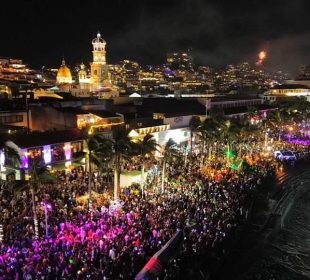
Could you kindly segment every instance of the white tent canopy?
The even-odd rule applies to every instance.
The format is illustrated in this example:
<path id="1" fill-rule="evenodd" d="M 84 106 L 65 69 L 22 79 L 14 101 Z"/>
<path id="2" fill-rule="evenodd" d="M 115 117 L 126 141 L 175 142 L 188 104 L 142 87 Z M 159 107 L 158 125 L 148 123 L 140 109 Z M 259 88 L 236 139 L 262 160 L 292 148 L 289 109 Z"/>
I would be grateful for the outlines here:
<path id="1" fill-rule="evenodd" d="M 141 95 L 137 93 L 132 93 L 134 94 L 129 95 L 129 97 L 141 97 Z"/>

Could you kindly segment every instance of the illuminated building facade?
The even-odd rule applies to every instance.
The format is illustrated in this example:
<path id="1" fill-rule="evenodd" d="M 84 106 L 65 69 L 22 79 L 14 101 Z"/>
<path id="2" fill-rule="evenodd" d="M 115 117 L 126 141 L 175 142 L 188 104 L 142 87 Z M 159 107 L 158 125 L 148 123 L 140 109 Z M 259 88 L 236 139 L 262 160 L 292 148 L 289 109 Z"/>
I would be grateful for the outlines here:
<path id="1" fill-rule="evenodd" d="M 167 56 L 167 65 L 170 69 L 175 70 L 182 70 L 193 71 L 193 61 L 191 53 L 188 51 L 189 52 L 177 53 L 168 53 Z"/>
<path id="2" fill-rule="evenodd" d="M 78 73 L 79 84 L 81 89 L 84 90 L 88 88 L 89 86 L 89 81 L 90 83 L 88 76 L 87 78 L 87 73 L 85 67 L 86 66 L 82 63 L 81 63 L 79 72 Z"/>
<path id="3" fill-rule="evenodd" d="M 300 97 L 302 96 L 306 98 L 307 101 L 310 101 L 310 87 L 306 85 L 298 84 L 282 84 L 284 85 L 279 85 L 274 87 L 270 89 L 264 93 L 264 100 L 268 102 L 274 102 L 278 100 L 281 100 L 289 98 Z"/>
<path id="4" fill-rule="evenodd" d="M 92 41 L 93 49 L 92 54 L 93 52 L 93 61 L 91 64 L 91 75 L 90 82 L 92 85 L 92 90 L 97 91 L 106 84 L 109 79 L 108 71 L 108 67 L 106 63 L 106 51 L 105 49 L 106 43 L 104 39 L 102 39 L 100 33 L 98 33 L 96 39 L 95 37 Z"/>
<path id="5" fill-rule="evenodd" d="M 82 113 L 82 112 L 76 115 L 77 119 L 77 126 L 79 129 L 83 129 L 87 128 L 88 134 L 92 134 L 98 132 L 102 133 L 103 132 L 110 132 L 113 126 L 116 126 L 124 124 L 124 119 L 122 115 L 117 115 L 109 112 L 105 112 L 101 111 L 86 112 Z"/>
<path id="6" fill-rule="evenodd" d="M 93 56 L 93 60 L 90 64 L 90 75 L 88 75 L 86 67 L 83 63 L 80 65 L 78 73 L 78 83 L 74 85 L 70 91 L 73 96 L 80 97 L 88 97 L 107 98 L 118 97 L 118 89 L 111 84 L 111 80 L 109 71 L 109 67 L 106 63 L 106 52 L 105 47 L 107 42 L 102 38 L 99 32 L 96 37 L 92 41 L 93 50 L 92 52 Z"/>
<path id="7" fill-rule="evenodd" d="M 11 88 L 4 84 L 2 84 L 4 85 L 0 84 L 0 99 L 2 98 L 6 98 L 6 97 L 10 99 L 11 99 L 12 95 L 12 91 Z"/>
<path id="8" fill-rule="evenodd" d="M 288 74 L 284 73 L 280 71 L 275 72 L 273 71 L 268 71 L 264 68 L 252 65 L 246 62 L 235 65 L 229 65 L 222 69 L 214 73 L 213 81 L 214 87 L 216 91 L 225 92 L 242 92 L 248 88 L 267 89 L 271 86 L 282 82 L 288 79 Z"/>
<path id="9" fill-rule="evenodd" d="M 45 87 L 54 85 L 55 79 L 55 75 L 51 78 L 47 77 L 41 70 L 37 70 L 31 69 L 20 59 L 0 57 L 0 85 L 4 85 L 8 87 L 8 90 L 3 90 L 3 88 L 0 88 L 0 94 L 3 98 L 3 93 L 7 93 L 4 97 L 10 98 L 9 99 L 18 97 L 18 93 L 21 93 L 27 90 L 30 90 L 38 86 L 43 86 Z M 9 93 L 12 91 L 12 94 Z"/>
<path id="10" fill-rule="evenodd" d="M 78 155 L 81 152 L 85 150 L 85 146 L 82 132 L 74 130 L 67 130 L 65 131 L 57 131 L 23 135 L 15 135 L 10 142 L 10 147 L 17 151 L 20 156 L 20 161 L 15 164 L 10 163 L 11 158 L 7 154 L 5 150 L 0 152 L 0 172 L 2 179 L 7 180 L 3 175 L 12 173 L 16 180 L 25 179 L 25 175 L 29 170 L 29 168 L 34 161 L 44 162 L 43 163 L 52 167 L 54 164 L 61 165 L 68 167 L 74 162 L 83 163 Z"/>

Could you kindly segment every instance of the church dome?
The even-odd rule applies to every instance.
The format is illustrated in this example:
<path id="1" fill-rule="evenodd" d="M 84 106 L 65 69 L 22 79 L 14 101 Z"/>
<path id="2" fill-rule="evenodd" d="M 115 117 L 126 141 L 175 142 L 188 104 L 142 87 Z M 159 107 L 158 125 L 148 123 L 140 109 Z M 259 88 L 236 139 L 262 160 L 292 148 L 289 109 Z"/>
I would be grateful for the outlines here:
<path id="1" fill-rule="evenodd" d="M 62 65 L 59 69 L 57 73 L 57 77 L 72 77 L 70 69 L 65 65 Z"/>
<path id="2" fill-rule="evenodd" d="M 70 69 L 65 65 L 65 61 L 63 60 L 62 64 L 57 73 L 57 78 L 56 76 L 57 83 L 61 84 L 62 83 L 72 83 L 72 75 Z"/>

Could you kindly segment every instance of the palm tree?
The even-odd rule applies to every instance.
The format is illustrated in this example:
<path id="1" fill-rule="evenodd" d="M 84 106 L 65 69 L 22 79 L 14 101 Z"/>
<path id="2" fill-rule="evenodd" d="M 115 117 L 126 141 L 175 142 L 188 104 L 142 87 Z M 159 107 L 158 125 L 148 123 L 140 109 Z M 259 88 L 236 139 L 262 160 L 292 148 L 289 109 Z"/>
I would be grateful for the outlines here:
<path id="1" fill-rule="evenodd" d="M 236 134 L 237 142 L 239 146 L 239 157 L 241 157 L 242 152 L 242 148 L 250 146 L 250 151 L 252 151 L 252 146 L 253 142 L 256 143 L 261 141 L 257 141 L 260 138 L 261 134 L 260 126 L 251 124 L 248 117 L 247 117 L 240 120 L 240 128 L 239 133 Z M 256 142 L 252 140 L 256 139 Z"/>
<path id="2" fill-rule="evenodd" d="M 145 167 L 146 157 L 148 156 L 152 156 L 157 149 L 158 145 L 152 134 L 146 134 L 141 141 L 139 138 L 135 144 L 135 148 L 137 149 L 137 153 L 141 160 L 141 167 L 142 165 L 141 172 L 141 179 L 142 195 L 144 192 L 144 188 L 145 180 L 144 175 L 145 171 Z"/>
<path id="3" fill-rule="evenodd" d="M 247 115 L 251 118 L 257 117 L 259 113 L 258 112 L 257 108 L 253 106 L 248 106 L 247 109 Z"/>
<path id="4" fill-rule="evenodd" d="M 278 110 L 274 111 L 269 112 L 264 122 L 266 128 L 268 128 L 268 127 L 273 129 L 278 128 L 278 127 L 281 123 L 282 119 L 281 112 Z"/>
<path id="5" fill-rule="evenodd" d="M 225 117 L 224 110 L 221 108 L 211 108 L 209 112 L 210 119 L 217 123 L 221 123 L 222 122 L 226 119 Z"/>
<path id="6" fill-rule="evenodd" d="M 197 116 L 193 116 L 190 120 L 189 124 L 190 130 L 190 152 L 192 152 L 192 148 L 193 144 L 192 142 L 193 134 L 198 131 L 198 129 L 201 125 L 202 124 L 199 117 Z"/>
<path id="7" fill-rule="evenodd" d="M 296 98 L 295 98 L 288 101 L 283 101 L 278 104 L 279 109 L 278 109 L 281 116 L 282 121 L 288 121 L 292 120 L 295 115 L 300 111 L 301 111 L 305 110 L 302 108 L 303 106 L 302 104 L 304 103 L 302 99 Z"/>
<path id="8" fill-rule="evenodd" d="M 237 121 L 233 120 L 227 120 L 221 124 L 220 127 L 220 136 L 223 141 L 226 141 L 227 146 L 227 150 L 226 152 L 228 157 L 230 157 L 232 154 L 232 146 L 233 144 L 238 142 L 241 130 L 241 126 Z"/>
<path id="9" fill-rule="evenodd" d="M 303 119 L 304 117 L 308 118 L 310 111 L 310 104 L 304 96 L 300 96 L 302 97 L 297 97 L 293 99 L 292 100 L 288 109 L 290 114 L 298 120 Z"/>
<path id="10" fill-rule="evenodd" d="M 164 192 L 164 183 L 165 179 L 166 167 L 167 163 L 170 162 L 179 155 L 179 154 L 175 147 L 176 143 L 170 138 L 167 142 L 164 148 L 163 155 L 162 175 L 161 186 L 161 191 Z"/>
<path id="11" fill-rule="evenodd" d="M 93 135 L 91 135 L 86 141 L 87 149 L 87 163 L 89 174 L 88 189 L 89 203 L 88 207 L 91 212 L 92 208 L 92 189 L 91 184 L 92 184 L 91 180 L 92 176 L 93 165 L 96 165 L 98 169 L 101 169 L 104 162 L 109 160 L 112 156 L 111 149 L 111 147 L 108 147 L 108 143 L 105 142 L 105 139 L 102 134 L 98 133 Z"/>
<path id="12" fill-rule="evenodd" d="M 265 127 L 268 128 L 269 128 L 278 133 L 278 140 L 280 140 L 281 136 L 281 130 L 285 116 L 284 117 L 283 111 L 279 110 L 275 110 L 277 111 L 273 111 L 269 112 L 265 121 Z"/>
<path id="13" fill-rule="evenodd" d="M 11 141 L 7 141 L 7 137 L 5 135 L 1 134 L 0 135 L 0 153 L 4 153 L 4 158 L 5 162 L 1 162 L 0 165 L 0 175 L 2 171 L 2 164 L 4 165 L 8 165 L 16 168 L 18 167 L 19 169 L 21 159 L 18 147 L 12 142 Z M 1 216 L 0 218 L 0 243 L 2 242 L 3 238 L 3 226 Z M 12 186 L 8 189 L 11 190 L 15 198 L 15 190 Z"/>
<path id="14" fill-rule="evenodd" d="M 120 185 L 121 163 L 122 160 L 128 160 L 133 154 L 133 144 L 130 139 L 128 135 L 129 132 L 123 127 L 116 127 L 113 131 L 113 139 L 104 139 L 102 143 L 103 147 L 108 150 L 113 154 L 114 160 L 114 199 L 117 200 L 119 196 L 120 190 Z"/>
<path id="15" fill-rule="evenodd" d="M 42 159 L 33 159 L 30 164 L 29 166 L 28 173 L 30 177 L 30 186 L 32 201 L 32 205 L 34 224 L 35 236 L 36 240 L 39 236 L 38 227 L 38 223 L 36 207 L 35 194 L 37 191 L 41 182 L 45 180 L 44 175 L 48 175 L 48 171 L 45 164 L 43 163 Z"/>
<path id="16" fill-rule="evenodd" d="M 198 128 L 198 136 L 201 138 L 202 142 L 202 147 L 203 155 L 201 164 L 203 164 L 205 155 L 205 148 L 207 144 L 207 148 L 209 155 L 209 159 L 211 155 L 211 143 L 213 143 L 217 138 L 218 140 L 219 130 L 219 123 L 215 121 L 212 119 L 206 119 Z"/>
<path id="17" fill-rule="evenodd" d="M 225 116 L 224 111 L 222 108 L 212 108 L 209 115 L 210 119 L 205 121 L 204 127 L 201 129 L 207 134 L 206 136 L 206 140 L 212 140 L 210 141 L 217 140 L 222 141 L 224 140 L 225 132 L 227 128 L 228 121 Z"/>

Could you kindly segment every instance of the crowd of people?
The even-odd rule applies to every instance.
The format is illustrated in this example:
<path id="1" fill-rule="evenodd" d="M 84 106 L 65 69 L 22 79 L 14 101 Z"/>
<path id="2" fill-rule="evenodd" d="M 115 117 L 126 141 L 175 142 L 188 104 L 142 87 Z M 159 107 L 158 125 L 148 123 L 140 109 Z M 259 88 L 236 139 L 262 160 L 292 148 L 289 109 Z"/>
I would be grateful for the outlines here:
<path id="1" fill-rule="evenodd" d="M 55 171 L 55 181 L 41 183 L 36 187 L 30 183 L 17 189 L 13 187 L 13 182 L 0 182 L 0 224 L 3 228 L 3 233 L 0 226 L 0 280 L 12 279 L 16 280 L 23 279 L 31 280 L 40 279 L 133 279 L 152 255 L 156 252 L 179 230 L 184 230 L 186 234 L 181 249 L 181 256 L 189 258 L 207 251 L 221 249 L 224 242 L 241 219 L 247 219 L 249 209 L 248 196 L 249 192 L 260 184 L 263 178 L 273 173 L 279 164 L 275 160 L 261 152 L 261 148 L 250 143 L 251 151 L 240 149 L 237 157 L 231 158 L 229 154 L 217 153 L 211 150 L 201 153 L 199 148 L 193 150 L 191 154 L 184 157 L 177 157 L 167 163 L 165 184 L 162 190 L 160 175 L 157 168 L 146 182 L 143 193 L 139 184 L 134 184 L 121 190 L 120 201 L 112 201 L 113 170 L 109 169 L 104 172 L 87 173 L 82 167 L 64 171 Z M 123 170 L 131 171 L 142 169 L 139 161 L 133 159 L 123 164 Z M 280 142 L 273 145 L 283 145 L 287 149 L 301 151 L 308 150 L 295 144 Z M 93 203 L 89 209 L 88 196 L 89 181 L 91 182 Z M 38 239 L 34 220 L 34 216 L 38 218 Z M 33 191 L 36 211 L 34 215 L 32 194 Z M 149 166 L 155 166 L 153 161 Z"/>
<path id="2" fill-rule="evenodd" d="M 0 279 L 133 279 L 149 258 L 165 244 L 178 229 L 191 228 L 187 240 L 183 243 L 182 254 L 198 254 L 206 249 L 218 247 L 236 225 L 238 218 L 246 217 L 247 211 L 244 201 L 248 190 L 255 187 L 261 178 L 273 170 L 273 166 L 265 160 L 256 160 L 251 172 L 235 171 L 219 160 L 214 167 L 222 173 L 220 177 L 202 174 L 197 156 L 193 155 L 185 165 L 183 160 L 176 160 L 168 166 L 166 183 L 164 193 L 151 189 L 142 196 L 138 185 L 123 190 L 118 203 L 113 204 L 109 197 L 100 205 L 95 203 L 91 214 L 85 206 L 78 203 L 80 197 L 87 193 L 89 174 L 81 169 L 75 169 L 68 173 L 58 172 L 56 182 L 40 184 L 35 194 L 39 224 L 39 239 L 35 239 L 30 187 L 13 193 L 9 185 L 1 185 L 0 200 L 1 222 L 4 227 L 4 239 L 0 246 Z M 92 175 L 93 188 L 100 192 L 106 192 L 111 173 Z M 45 236 L 44 209 L 42 202 L 52 205 L 48 215 L 48 236 Z"/>

